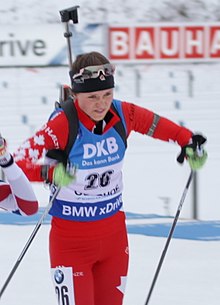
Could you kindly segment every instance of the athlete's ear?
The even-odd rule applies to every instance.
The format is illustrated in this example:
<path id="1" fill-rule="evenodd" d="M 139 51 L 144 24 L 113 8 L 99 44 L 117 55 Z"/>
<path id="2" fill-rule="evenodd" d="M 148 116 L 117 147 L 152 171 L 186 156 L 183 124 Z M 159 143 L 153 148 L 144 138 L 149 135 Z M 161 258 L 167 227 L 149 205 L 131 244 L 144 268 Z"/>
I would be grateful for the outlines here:
<path id="1" fill-rule="evenodd" d="M 68 91 L 68 96 L 72 97 L 74 101 L 77 97 L 77 94 L 73 92 L 71 88 L 69 86 Z"/>
<path id="2" fill-rule="evenodd" d="M 77 97 L 78 94 L 73 92 L 72 90 L 72 96 L 74 100 L 78 98 Z"/>

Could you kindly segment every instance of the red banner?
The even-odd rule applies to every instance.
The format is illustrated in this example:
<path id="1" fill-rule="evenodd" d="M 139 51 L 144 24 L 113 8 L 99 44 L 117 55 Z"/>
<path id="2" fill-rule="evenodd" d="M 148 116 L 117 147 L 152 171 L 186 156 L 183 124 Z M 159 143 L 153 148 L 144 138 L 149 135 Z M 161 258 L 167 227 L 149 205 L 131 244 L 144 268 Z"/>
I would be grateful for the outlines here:
<path id="1" fill-rule="evenodd" d="M 177 61 L 189 61 L 193 62 L 200 61 L 215 61 L 220 59 L 220 24 L 173 24 L 137 25 L 139 26 L 110 26 L 108 30 L 109 44 L 108 55 L 110 60 L 129 61 L 148 61 L 166 61 L 170 62 Z"/>

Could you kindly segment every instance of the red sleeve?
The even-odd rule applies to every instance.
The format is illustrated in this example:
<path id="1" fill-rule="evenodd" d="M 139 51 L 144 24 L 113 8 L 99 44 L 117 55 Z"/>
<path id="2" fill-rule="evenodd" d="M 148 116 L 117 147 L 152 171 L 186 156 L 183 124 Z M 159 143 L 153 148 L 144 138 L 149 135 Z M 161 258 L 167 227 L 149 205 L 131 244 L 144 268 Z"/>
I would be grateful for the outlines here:
<path id="1" fill-rule="evenodd" d="M 64 149 L 67 143 L 69 130 L 68 129 L 68 121 L 64 113 L 65 112 L 59 112 L 39 130 L 34 134 L 34 136 L 28 139 L 22 144 L 14 155 L 14 158 L 19 167 L 22 169 L 30 181 L 44 181 L 41 177 L 41 166 L 38 161 L 45 157 L 46 150 L 55 149 Z"/>
<path id="2" fill-rule="evenodd" d="M 153 135 L 153 137 L 164 141 L 172 141 L 176 142 L 182 147 L 188 144 L 193 134 L 190 130 L 184 127 L 180 126 L 173 122 L 163 117 L 160 117 L 159 121 Z"/>
<path id="3" fill-rule="evenodd" d="M 153 121 L 154 114 L 153 112 L 141 107 L 131 103 L 126 102 L 122 102 L 122 108 L 126 123 L 127 129 L 127 134 L 129 135 L 132 130 L 143 134 L 146 134 L 151 126 Z"/>
<path id="4" fill-rule="evenodd" d="M 122 108 L 126 123 L 128 136 L 132 130 L 133 130 L 142 134 L 148 134 L 154 123 L 155 115 L 158 120 L 151 136 L 158 139 L 165 141 L 172 141 L 177 142 L 181 146 L 188 144 L 192 136 L 192 132 L 188 129 L 184 127 L 180 126 L 166 118 L 160 116 L 149 110 L 131 103 L 126 102 L 122 102 Z"/>

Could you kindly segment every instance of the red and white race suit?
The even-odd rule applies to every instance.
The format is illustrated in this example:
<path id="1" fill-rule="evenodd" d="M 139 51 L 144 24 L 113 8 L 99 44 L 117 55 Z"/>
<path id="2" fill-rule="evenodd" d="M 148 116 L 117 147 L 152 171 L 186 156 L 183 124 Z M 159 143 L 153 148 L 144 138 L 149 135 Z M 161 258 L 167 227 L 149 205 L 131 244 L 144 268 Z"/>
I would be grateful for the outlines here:
<path id="1" fill-rule="evenodd" d="M 113 126 L 121 119 L 125 127 L 127 138 L 133 131 L 165 141 L 177 142 L 181 147 L 188 144 L 192 136 L 192 132 L 148 110 L 131 103 L 113 100 L 120 116 L 111 109 L 105 122 L 102 135 L 93 134 L 94 122 L 79 108 L 77 100 L 75 101 L 79 122 L 79 128 L 78 135 L 69 155 L 71 162 L 78 164 L 77 180 L 67 186 L 62 188 L 51 210 L 52 218 L 50 237 L 50 255 L 52 274 L 56 292 L 59 300 L 59 304 L 80 305 L 122 305 L 128 267 L 128 245 L 125 218 L 122 205 L 122 166 L 124 155 L 126 149 L 123 142 L 113 130 Z M 16 154 L 16 161 L 31 181 L 42 181 L 41 172 L 41 166 L 38 162 L 49 149 L 65 149 L 68 139 L 68 121 L 64 112 L 60 111 L 49 121 L 31 138 L 26 141 Z"/>

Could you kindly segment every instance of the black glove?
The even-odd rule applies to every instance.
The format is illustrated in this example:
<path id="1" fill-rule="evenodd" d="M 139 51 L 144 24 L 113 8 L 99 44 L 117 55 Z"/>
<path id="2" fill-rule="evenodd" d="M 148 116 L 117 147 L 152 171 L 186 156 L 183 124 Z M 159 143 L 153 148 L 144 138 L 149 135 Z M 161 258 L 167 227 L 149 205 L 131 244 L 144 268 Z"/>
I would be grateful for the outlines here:
<path id="1" fill-rule="evenodd" d="M 203 151 L 202 145 L 206 142 L 206 138 L 201 135 L 197 134 L 196 134 L 192 136 L 192 143 L 187 145 L 183 147 L 182 146 L 181 152 L 177 158 L 177 161 L 182 164 L 184 161 L 184 159 L 188 157 L 188 155 L 186 151 L 187 148 L 192 148 L 193 152 L 195 152 L 198 156 L 198 151 L 202 150 L 200 151 L 204 152 Z"/>

